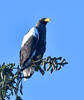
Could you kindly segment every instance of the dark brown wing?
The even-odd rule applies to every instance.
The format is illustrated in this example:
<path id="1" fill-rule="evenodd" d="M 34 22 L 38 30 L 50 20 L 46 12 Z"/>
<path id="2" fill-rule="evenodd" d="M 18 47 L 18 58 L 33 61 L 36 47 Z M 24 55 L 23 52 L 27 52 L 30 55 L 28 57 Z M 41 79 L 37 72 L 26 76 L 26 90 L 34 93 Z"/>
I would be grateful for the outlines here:
<path id="1" fill-rule="evenodd" d="M 24 66 L 26 62 L 28 62 L 31 58 L 32 57 L 34 56 L 34 53 L 36 49 L 38 41 L 38 38 L 32 35 L 28 40 L 22 47 L 20 51 L 20 66 L 23 67 Z"/>

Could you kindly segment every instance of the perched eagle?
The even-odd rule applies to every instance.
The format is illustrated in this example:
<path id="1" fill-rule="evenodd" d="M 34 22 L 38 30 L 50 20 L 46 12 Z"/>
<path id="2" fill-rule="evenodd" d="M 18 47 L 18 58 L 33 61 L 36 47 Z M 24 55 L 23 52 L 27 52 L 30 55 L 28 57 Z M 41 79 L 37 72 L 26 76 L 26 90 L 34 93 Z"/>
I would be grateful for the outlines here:
<path id="1" fill-rule="evenodd" d="M 32 27 L 27 33 L 24 37 L 22 43 L 20 53 L 20 65 L 22 68 L 26 68 L 24 67 L 27 66 L 31 63 L 32 59 L 35 61 L 38 60 L 38 56 L 40 56 L 40 58 L 42 58 L 44 53 L 46 49 L 46 25 L 50 20 L 50 18 L 43 18 L 39 20 L 35 27 Z M 29 66 L 29 67 L 23 70 L 23 73 L 25 77 L 29 76 L 30 78 L 34 72 L 35 68 L 31 66 Z"/>

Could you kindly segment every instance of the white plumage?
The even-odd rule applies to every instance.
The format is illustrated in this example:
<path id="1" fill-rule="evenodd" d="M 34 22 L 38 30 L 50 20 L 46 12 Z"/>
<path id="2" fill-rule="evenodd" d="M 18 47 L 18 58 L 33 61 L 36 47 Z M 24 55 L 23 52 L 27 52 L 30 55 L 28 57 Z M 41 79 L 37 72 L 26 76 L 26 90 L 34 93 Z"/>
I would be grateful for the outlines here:
<path id="1" fill-rule="evenodd" d="M 24 46 L 24 45 L 28 40 L 31 36 L 34 36 L 39 38 L 39 35 L 37 29 L 34 27 L 33 26 L 25 36 L 24 36 L 21 47 Z"/>

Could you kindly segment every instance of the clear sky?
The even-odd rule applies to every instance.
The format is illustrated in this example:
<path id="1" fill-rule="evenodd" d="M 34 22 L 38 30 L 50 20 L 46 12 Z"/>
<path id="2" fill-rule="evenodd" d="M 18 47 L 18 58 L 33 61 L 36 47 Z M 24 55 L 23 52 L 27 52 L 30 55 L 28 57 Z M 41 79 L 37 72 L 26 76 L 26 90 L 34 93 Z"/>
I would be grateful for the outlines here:
<path id="1" fill-rule="evenodd" d="M 24 95 L 22 96 L 23 100 L 84 100 L 84 1 L 82 0 L 0 0 L 0 65 L 4 62 L 9 63 L 9 62 L 13 62 L 17 64 L 19 63 L 19 53 L 23 37 L 30 28 L 36 24 L 39 19 L 43 17 L 47 17 L 51 18 L 51 22 L 47 24 L 47 49 L 45 54 L 44 57 L 50 56 L 54 57 L 55 55 L 56 57 L 61 56 L 65 57 L 69 63 L 69 64 L 64 67 L 64 68 L 57 72 L 54 72 L 52 75 L 48 72 L 47 71 L 43 77 L 39 72 L 34 74 L 33 77 L 25 82 L 23 80 L 23 91 Z M 11 100 L 16 100 L 13 98 L 11 98 Z"/>

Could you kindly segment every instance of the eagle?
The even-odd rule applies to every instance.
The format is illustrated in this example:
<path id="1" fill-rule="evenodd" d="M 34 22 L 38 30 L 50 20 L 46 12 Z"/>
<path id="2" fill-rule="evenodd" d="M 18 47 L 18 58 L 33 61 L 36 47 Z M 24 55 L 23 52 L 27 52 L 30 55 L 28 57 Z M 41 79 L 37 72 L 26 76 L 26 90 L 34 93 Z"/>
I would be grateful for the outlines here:
<path id="1" fill-rule="evenodd" d="M 46 26 L 49 21 L 50 23 L 50 18 L 41 18 L 34 27 L 31 28 L 26 34 L 23 39 L 20 51 L 20 64 L 21 68 L 25 68 L 23 71 L 24 78 L 25 77 L 31 77 L 33 74 L 35 70 L 35 68 L 31 66 L 27 66 L 32 62 L 32 59 L 35 61 L 39 59 L 40 56 L 40 60 L 42 58 L 45 52 L 46 48 Z"/>

